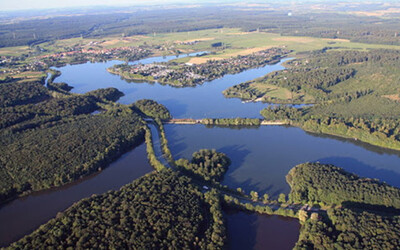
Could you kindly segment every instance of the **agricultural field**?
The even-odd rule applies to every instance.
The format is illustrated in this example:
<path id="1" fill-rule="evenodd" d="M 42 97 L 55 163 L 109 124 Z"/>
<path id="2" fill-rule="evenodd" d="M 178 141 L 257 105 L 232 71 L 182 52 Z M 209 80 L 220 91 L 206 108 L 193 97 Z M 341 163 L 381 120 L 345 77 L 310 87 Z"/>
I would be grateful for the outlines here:
<path id="1" fill-rule="evenodd" d="M 340 49 L 355 49 L 359 50 L 384 48 L 391 49 L 400 49 L 400 46 L 391 45 L 356 43 L 345 39 L 335 39 L 294 36 L 281 36 L 280 34 L 263 32 L 243 32 L 237 28 L 224 28 L 220 29 L 210 29 L 197 31 L 166 33 L 156 33 L 145 35 L 138 35 L 125 37 L 119 36 L 113 36 L 98 38 L 75 38 L 52 41 L 37 45 L 45 51 L 40 54 L 43 55 L 65 51 L 66 48 L 71 48 L 78 47 L 84 49 L 108 49 L 121 47 L 146 45 L 153 46 L 161 46 L 166 49 L 173 49 L 178 52 L 184 53 L 196 51 L 213 51 L 216 53 L 199 58 L 187 58 L 179 59 L 180 62 L 202 63 L 210 59 L 224 59 L 239 55 L 246 55 L 273 47 L 283 47 L 292 50 L 296 53 L 301 52 L 321 49 L 325 47 L 332 47 Z M 34 49 L 26 46 L 10 47 L 0 49 L 0 55 L 12 55 L 16 56 L 30 52 L 34 52 Z M 211 48 L 214 43 L 222 43 L 221 47 Z"/>

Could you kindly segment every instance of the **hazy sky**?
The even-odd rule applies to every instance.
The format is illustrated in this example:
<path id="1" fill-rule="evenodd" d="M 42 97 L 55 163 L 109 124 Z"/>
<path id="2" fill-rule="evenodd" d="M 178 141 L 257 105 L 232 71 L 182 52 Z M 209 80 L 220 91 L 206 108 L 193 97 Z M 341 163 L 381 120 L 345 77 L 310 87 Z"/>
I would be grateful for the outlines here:
<path id="1" fill-rule="evenodd" d="M 19 10 L 26 9 L 34 9 L 57 8 L 73 7 L 86 6 L 110 6 L 133 5 L 161 4 L 174 3 L 183 3 L 188 4 L 201 2 L 201 0 L 144 0 L 0 0 L 0 11 Z M 219 2 L 211 0 L 210 2 Z"/>
<path id="2" fill-rule="evenodd" d="M 140 5 L 163 4 L 177 3 L 192 4 L 200 3 L 205 2 L 221 3 L 234 2 L 244 2 L 239 0 L 0 0 L 0 11 L 39 9 L 60 8 L 64 8 L 90 6 L 113 6 Z M 318 2 L 337 1 L 335 0 L 281 0 L 278 2 L 293 2 L 293 3 L 305 1 L 309 2 L 312 1 Z M 246 2 L 271 3 L 277 2 L 274 0 L 249 0 Z M 376 0 L 358 0 L 357 2 L 367 1 L 368 2 L 373 2 Z M 397 0 L 380 0 L 376 2 L 392 1 L 396 2 Z M 351 1 L 349 0 L 337 0 L 340 1 Z"/>
<path id="3" fill-rule="evenodd" d="M 199 1 L 170 0 L 0 0 L 0 10 L 5 11 L 11 10 L 34 9 L 57 8 L 73 7 L 86 6 L 99 6 L 104 5 L 113 6 L 130 5 L 134 5 L 155 4 L 159 4 L 175 2 L 182 2 L 186 3 L 197 2 Z"/>

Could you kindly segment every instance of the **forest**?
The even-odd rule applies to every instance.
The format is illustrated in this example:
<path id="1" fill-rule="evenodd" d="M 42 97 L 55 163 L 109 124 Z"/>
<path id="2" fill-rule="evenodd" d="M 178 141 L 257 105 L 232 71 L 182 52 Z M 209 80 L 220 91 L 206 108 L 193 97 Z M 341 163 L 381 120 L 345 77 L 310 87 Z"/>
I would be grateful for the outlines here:
<path id="1" fill-rule="evenodd" d="M 146 99 L 142 99 L 144 100 L 139 100 L 135 102 L 132 106 L 133 110 L 137 110 L 146 116 L 157 119 L 166 120 L 168 120 L 172 118 L 172 117 L 168 109 L 164 106 L 152 100 Z"/>
<path id="2" fill-rule="evenodd" d="M 298 249 L 396 249 L 400 243 L 398 235 L 400 234 L 400 217 L 396 214 L 386 214 L 373 211 L 366 211 L 344 208 L 333 208 L 327 210 L 327 217 L 322 220 L 316 219 L 308 219 L 301 227 L 299 239 L 294 249 Z"/>
<path id="3" fill-rule="evenodd" d="M 294 203 L 325 204 L 332 205 L 330 204 L 342 205 L 346 202 L 350 202 L 385 206 L 400 209 L 400 189 L 391 186 L 374 179 L 364 178 L 346 172 L 342 169 L 331 165 L 327 165 L 316 163 L 305 163 L 292 168 L 286 177 L 286 179 L 291 188 L 289 196 L 289 200 Z"/>
<path id="4" fill-rule="evenodd" d="M 300 55 L 300 58 L 287 62 L 288 69 L 280 71 L 273 72 L 263 77 L 233 86 L 224 91 L 224 96 L 232 98 L 240 98 L 244 100 L 258 100 L 270 103 L 323 103 L 327 101 L 333 101 L 337 102 L 342 101 L 348 103 L 352 100 L 368 95 L 380 93 L 390 95 L 393 90 L 388 87 L 394 87 L 395 83 L 392 78 L 392 75 L 399 75 L 394 66 L 400 61 L 400 52 L 397 50 L 381 50 L 357 51 L 353 50 L 347 51 L 332 51 L 327 50 L 315 51 Z M 370 78 L 371 76 L 380 75 L 379 79 Z M 384 84 L 379 84 L 385 81 L 389 81 Z M 385 89 L 380 89 L 383 85 Z"/>
<path id="5" fill-rule="evenodd" d="M 306 68 L 304 69 L 291 69 L 272 73 L 263 79 L 252 82 L 248 82 L 236 85 L 224 91 L 224 95 L 230 98 L 237 97 L 246 100 L 255 100 L 261 97 L 263 102 L 278 103 L 311 103 L 318 102 L 320 98 L 325 98 L 326 94 L 332 92 L 329 88 L 354 76 L 356 72 L 353 68 L 321 68 L 314 69 Z M 288 90 L 289 96 L 284 96 L 289 99 L 281 99 L 269 92 L 277 89 L 274 87 L 267 88 L 270 85 L 277 86 Z M 268 86 L 262 90 L 261 86 Z"/>
<path id="6" fill-rule="evenodd" d="M 116 191 L 111 191 L 101 195 L 96 195 L 81 201 L 45 224 L 31 234 L 11 245 L 9 249 L 56 248 L 84 248 L 151 249 L 164 249 L 168 248 L 187 249 L 215 249 L 224 247 L 225 230 L 222 223 L 222 214 L 217 195 L 212 193 L 203 195 L 191 182 L 190 178 L 178 174 L 170 170 L 166 170 L 159 172 L 154 172 L 140 178 Z"/>
<path id="7" fill-rule="evenodd" d="M 0 203 L 28 193 L 70 183 L 90 174 L 101 170 L 111 162 L 128 150 L 142 143 L 144 139 L 143 121 L 140 115 L 127 106 L 116 105 L 112 102 L 118 100 L 122 93 L 114 88 L 96 90 L 83 95 L 71 94 L 67 90 L 54 88 L 47 89 L 41 83 L 35 82 L 20 83 L 16 80 L 0 84 L 0 113 L 2 118 L 0 125 L 0 146 L 1 150 L 0 161 Z M 105 110 L 101 114 L 94 115 L 90 113 L 101 108 Z"/>
<path id="8" fill-rule="evenodd" d="M 398 120 L 395 118 L 378 118 L 369 119 L 363 118 L 345 117 L 326 117 L 326 113 L 321 112 L 315 115 L 308 111 L 313 111 L 318 107 L 299 109 L 286 106 L 271 106 L 260 111 L 262 115 L 266 120 L 281 121 L 294 126 L 298 126 L 305 130 L 310 132 L 328 134 L 362 141 L 373 145 L 391 149 L 400 150 L 400 129 Z"/>
<path id="9" fill-rule="evenodd" d="M 334 166 L 315 163 L 305 163 L 295 167 L 287 174 L 287 180 L 291 187 L 289 198 L 293 202 L 326 204 L 330 206 L 324 216 L 313 215 L 307 216 L 301 221 L 302 225 L 299 238 L 294 249 L 395 249 L 400 243 L 398 236 L 400 232 L 400 218 L 399 214 L 400 200 L 400 190 L 373 179 L 362 178 Z M 334 206 L 336 204 L 342 206 Z"/>
<path id="10" fill-rule="evenodd" d="M 369 51 L 324 51 L 314 52 L 304 58 L 296 59 L 288 63 L 291 69 L 270 74 L 266 76 L 268 84 L 287 89 L 292 93 L 304 93 L 297 99 L 285 99 L 285 103 L 302 101 L 306 95 L 313 101 L 314 105 L 308 106 L 298 109 L 291 108 L 287 106 L 271 106 L 262 110 L 261 113 L 266 120 L 284 120 L 307 131 L 318 133 L 322 133 L 357 139 L 374 145 L 399 150 L 400 148 L 400 134 L 398 118 L 400 114 L 400 104 L 398 100 L 399 87 L 396 80 L 399 76 L 398 65 L 400 58 L 400 52 L 391 50 L 371 50 Z M 322 75 L 317 81 L 325 82 L 322 89 L 316 89 L 312 79 L 313 71 L 327 69 L 332 72 L 339 68 L 343 72 L 350 72 L 350 76 L 340 74 L 335 77 L 342 80 L 333 85 L 328 83 L 331 75 L 327 74 L 326 80 Z M 287 76 L 288 72 L 305 72 L 300 74 L 298 73 Z M 281 74 L 286 77 L 275 77 Z M 288 83 L 285 79 L 293 79 Z M 271 79 L 281 79 L 275 82 Z M 239 91 L 247 91 L 244 83 L 244 90 Z M 242 89 L 239 86 L 234 88 Z"/>
<path id="11" fill-rule="evenodd" d="M 191 161 L 181 158 L 175 162 L 176 166 L 183 169 L 187 173 L 188 173 L 202 177 L 206 181 L 211 181 L 218 182 L 222 180 L 223 176 L 231 163 L 230 159 L 223 153 L 217 152 L 214 150 L 202 149 L 194 153 L 193 153 Z"/>
<path id="12" fill-rule="evenodd" d="M 50 97 L 48 92 L 44 86 L 39 82 L 33 82 L 21 83 L 13 82 L 4 83 L 0 84 L 0 107 L 6 107 L 31 103 L 34 103 L 42 101 Z"/>

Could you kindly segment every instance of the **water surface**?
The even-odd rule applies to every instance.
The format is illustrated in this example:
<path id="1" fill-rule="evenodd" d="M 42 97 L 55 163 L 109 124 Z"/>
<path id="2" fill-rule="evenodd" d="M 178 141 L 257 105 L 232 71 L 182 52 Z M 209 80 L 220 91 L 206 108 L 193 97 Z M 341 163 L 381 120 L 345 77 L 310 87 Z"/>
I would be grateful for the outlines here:
<path id="1" fill-rule="evenodd" d="M 177 159 L 183 157 L 190 159 L 193 152 L 206 148 L 212 148 L 225 153 L 231 158 L 232 164 L 225 175 L 223 183 L 233 188 L 241 187 L 248 192 L 253 190 L 275 196 L 282 192 L 287 194 L 290 190 L 285 180 L 285 176 L 291 168 L 298 164 L 308 162 L 319 162 L 332 164 L 342 167 L 348 171 L 362 176 L 379 179 L 400 188 L 400 152 L 382 149 L 357 142 L 353 140 L 340 139 L 334 139 L 334 137 L 320 136 L 308 133 L 299 128 L 279 126 L 262 126 L 258 128 L 246 128 L 238 129 L 214 127 L 209 129 L 203 125 L 175 125 L 169 124 L 164 126 L 173 156 Z"/>
<path id="2" fill-rule="evenodd" d="M 290 169 L 297 164 L 318 161 L 337 165 L 362 176 L 377 178 L 400 188 L 400 153 L 371 146 L 350 140 L 318 135 L 309 134 L 298 128 L 278 126 L 265 126 L 258 128 L 233 129 L 229 128 L 207 128 L 202 125 L 166 125 L 165 129 L 174 158 L 184 157 L 189 158 L 193 152 L 203 148 L 214 148 L 225 153 L 233 160 L 223 182 L 233 188 L 242 187 L 247 191 L 254 190 L 274 196 L 282 192 L 288 193 L 289 188 L 285 181 L 285 176 Z M 100 88 L 115 87 L 125 94 L 118 102 L 128 104 L 144 98 L 153 99 L 165 105 L 175 118 L 260 117 L 259 111 L 268 105 L 260 103 L 243 103 L 238 99 L 225 99 L 221 92 L 233 85 L 260 77 L 270 72 L 283 69 L 281 64 L 271 65 L 224 77 L 195 87 L 185 88 L 175 88 L 154 83 L 127 83 L 118 76 L 107 73 L 107 69 L 120 61 L 110 61 L 105 63 L 90 63 L 66 66 L 59 69 L 63 74 L 55 82 L 65 82 L 74 87 L 73 93 L 83 93 Z M 3 245 L 30 232 L 75 202 L 94 193 L 102 193 L 111 189 L 117 189 L 152 170 L 147 162 L 144 144 L 126 155 L 106 169 L 93 177 L 63 188 L 35 194 L 14 201 L 0 208 L 0 245 Z M 293 245 L 298 236 L 298 223 L 277 218 L 239 212 L 227 215 L 230 247 L 244 249 L 254 248 L 259 249 L 283 249 Z M 283 228 L 287 225 L 290 231 L 290 240 L 279 238 L 286 233 L 274 233 L 274 229 Z M 148 63 L 156 61 L 166 61 L 176 57 L 148 58 L 134 63 Z M 249 235 L 243 239 L 232 235 Z"/>
<path id="3" fill-rule="evenodd" d="M 179 88 L 147 82 L 139 83 L 128 83 L 117 75 L 112 75 L 105 70 L 121 61 L 109 61 L 104 63 L 90 63 L 75 65 L 69 65 L 59 69 L 63 73 L 54 81 L 59 82 L 65 82 L 74 87 L 71 92 L 78 93 L 83 93 L 100 88 L 113 87 L 117 88 L 125 94 L 118 102 L 125 104 L 129 104 L 141 99 L 152 99 L 166 106 L 175 118 L 219 118 L 248 117 L 250 118 L 261 117 L 259 112 L 268 105 L 258 102 L 243 103 L 239 98 L 228 99 L 223 96 L 222 91 L 234 85 L 263 76 L 271 72 L 284 69 L 281 63 L 248 70 L 234 75 L 225 75 L 224 77 L 193 87 Z M 164 59 L 162 58 L 156 58 L 141 60 L 140 63 L 147 63 Z"/>
<path id="4" fill-rule="evenodd" d="M 145 144 L 142 145 L 127 153 L 122 156 L 108 167 L 102 171 L 87 178 L 71 184 L 41 192 L 37 192 L 25 197 L 17 199 L 0 207 L 0 247 L 5 246 L 31 232 L 55 216 L 59 212 L 63 211 L 74 203 L 93 194 L 99 194 L 104 193 L 110 190 L 117 190 L 122 186 L 136 179 L 153 170 L 147 161 L 146 154 Z"/>
<path id="5" fill-rule="evenodd" d="M 291 250 L 295 245 L 299 236 L 300 225 L 297 219 L 276 216 L 262 215 L 254 213 L 248 213 L 241 211 L 227 211 L 225 214 L 227 225 L 227 233 L 229 241 L 229 249 L 234 250 L 252 249 L 261 250 L 268 249 Z"/>

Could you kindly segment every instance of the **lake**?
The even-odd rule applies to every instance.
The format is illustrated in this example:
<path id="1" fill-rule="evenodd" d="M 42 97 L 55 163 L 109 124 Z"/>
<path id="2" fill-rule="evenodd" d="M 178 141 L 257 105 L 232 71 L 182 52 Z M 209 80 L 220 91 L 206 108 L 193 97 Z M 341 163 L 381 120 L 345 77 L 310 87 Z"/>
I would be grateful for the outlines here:
<path id="1" fill-rule="evenodd" d="M 241 187 L 246 191 L 255 190 L 261 194 L 266 192 L 275 197 L 281 192 L 288 193 L 289 188 L 285 181 L 285 176 L 290 169 L 297 164 L 312 161 L 335 164 L 359 175 L 379 179 L 400 188 L 400 153 L 375 147 L 355 141 L 328 136 L 309 134 L 298 128 L 281 126 L 264 126 L 257 128 L 224 128 L 218 127 L 208 128 L 202 125 L 166 125 L 165 129 L 172 153 L 176 159 L 182 157 L 190 158 L 192 153 L 203 148 L 214 148 L 227 154 L 233 161 L 222 183 L 234 188 Z M 68 65 L 58 69 L 63 73 L 54 82 L 65 82 L 74 87 L 72 93 L 83 93 L 100 88 L 114 87 L 126 94 L 118 101 L 124 104 L 129 104 L 141 99 L 152 99 L 165 105 L 175 118 L 223 118 L 241 117 L 258 118 L 260 110 L 269 105 L 261 103 L 244 103 L 238 99 L 226 99 L 221 92 L 231 86 L 260 77 L 270 72 L 283 69 L 282 63 L 249 70 L 233 75 L 228 75 L 196 87 L 184 88 L 176 88 L 155 83 L 129 83 L 107 72 L 106 69 L 121 61 L 110 61 L 105 63 L 88 63 L 77 65 Z M 153 170 L 148 164 L 145 152 L 145 146 L 142 145 L 125 155 L 98 174 L 59 189 L 36 193 L 9 203 L 0 208 L 0 245 L 4 245 L 30 232 L 77 201 L 96 193 L 102 193 L 111 189 L 116 189 Z M 230 246 L 233 250 L 238 245 L 241 249 L 253 248 L 264 249 L 269 246 L 273 249 L 292 248 L 298 236 L 299 223 L 295 220 L 287 220 L 274 216 L 264 216 L 239 212 L 226 214 Z M 177 58 L 173 56 L 144 59 L 134 63 L 150 63 L 156 61 L 165 61 Z M 278 237 L 280 230 L 288 231 L 288 242 Z"/>
<path id="2" fill-rule="evenodd" d="M 255 249 L 259 250 L 270 249 L 289 250 L 293 248 L 298 239 L 299 234 L 300 224 L 297 219 L 281 217 L 279 216 L 260 215 L 253 213 L 249 213 L 241 211 L 226 211 L 225 214 L 227 226 L 228 244 L 228 248 L 232 250 Z"/>
<path id="3" fill-rule="evenodd" d="M 170 111 L 174 118 L 223 118 L 244 117 L 261 118 L 260 111 L 268 105 L 258 102 L 243 103 L 238 99 L 226 99 L 221 92 L 231 86 L 263 76 L 270 72 L 285 69 L 280 64 L 270 65 L 263 67 L 249 70 L 233 75 L 226 75 L 222 78 L 211 81 L 195 87 L 178 88 L 156 83 L 128 83 L 117 75 L 112 75 L 105 70 L 117 63 L 123 63 L 118 61 L 109 61 L 104 63 L 89 63 L 77 65 L 69 65 L 59 69 L 62 73 L 61 77 L 56 78 L 55 82 L 65 82 L 74 87 L 71 92 L 78 93 L 83 93 L 100 88 L 113 87 L 117 88 L 125 94 L 119 101 L 120 103 L 129 104 L 141 99 L 152 99 L 166 106 Z M 140 60 L 139 63 L 149 63 L 154 61 L 165 60 L 162 56 L 157 58 Z"/>
<path id="4" fill-rule="evenodd" d="M 225 175 L 223 183 L 232 188 L 242 187 L 248 194 L 251 190 L 258 191 L 261 195 L 266 192 L 275 197 L 281 192 L 287 193 L 291 190 L 285 180 L 286 175 L 292 167 L 298 164 L 308 162 L 318 162 L 337 165 L 349 171 L 365 177 L 377 178 L 400 188 L 400 152 L 386 150 L 349 140 L 317 135 L 308 133 L 297 127 L 273 126 L 262 126 L 258 128 L 224 128 L 218 127 L 208 128 L 203 125 L 186 125 L 166 124 L 165 129 L 171 151 L 176 159 L 183 157 L 190 159 L 193 152 L 206 148 L 211 148 L 225 153 L 231 158 L 232 164 Z"/>

